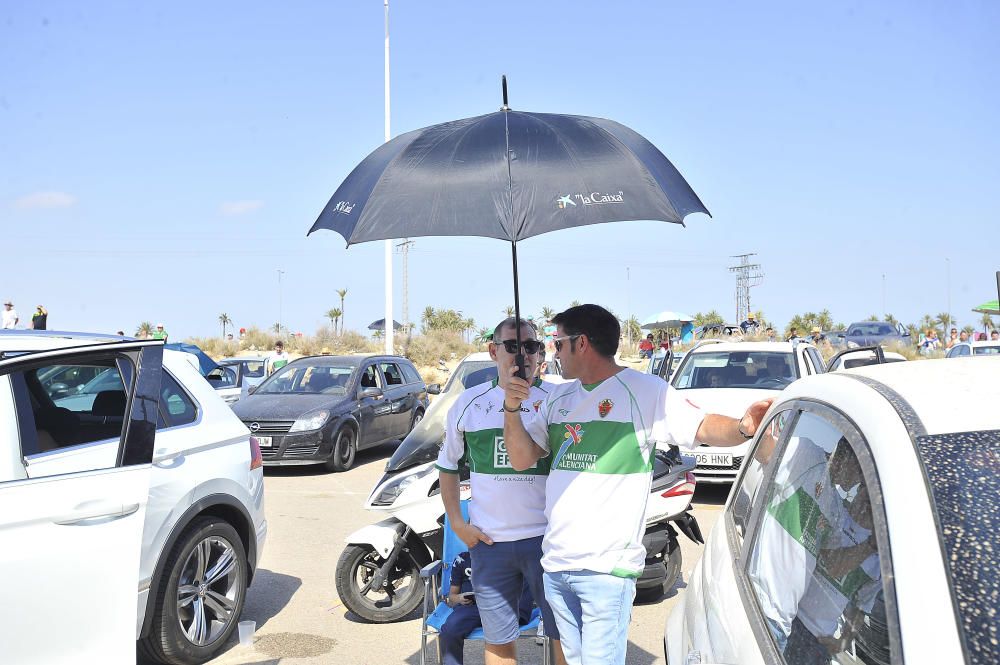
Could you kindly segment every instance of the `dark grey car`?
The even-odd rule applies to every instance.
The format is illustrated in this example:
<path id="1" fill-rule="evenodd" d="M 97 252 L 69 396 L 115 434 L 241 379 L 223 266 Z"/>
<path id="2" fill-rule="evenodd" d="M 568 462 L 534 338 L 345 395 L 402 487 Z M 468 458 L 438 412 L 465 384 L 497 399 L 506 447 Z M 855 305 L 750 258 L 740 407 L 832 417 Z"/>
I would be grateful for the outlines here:
<path id="1" fill-rule="evenodd" d="M 836 333 L 836 337 L 841 340 L 847 347 L 880 345 L 889 342 L 897 342 L 908 345 L 911 341 L 909 332 L 899 323 L 872 321 L 865 321 L 850 324 L 846 333 Z"/>
<path id="2" fill-rule="evenodd" d="M 265 465 L 324 464 L 329 470 L 343 471 L 352 467 L 358 450 L 401 439 L 422 419 L 428 404 L 428 388 L 411 362 L 404 358 L 393 356 L 313 356 L 296 360 L 281 368 L 233 406 L 234 411 L 258 439 Z"/>

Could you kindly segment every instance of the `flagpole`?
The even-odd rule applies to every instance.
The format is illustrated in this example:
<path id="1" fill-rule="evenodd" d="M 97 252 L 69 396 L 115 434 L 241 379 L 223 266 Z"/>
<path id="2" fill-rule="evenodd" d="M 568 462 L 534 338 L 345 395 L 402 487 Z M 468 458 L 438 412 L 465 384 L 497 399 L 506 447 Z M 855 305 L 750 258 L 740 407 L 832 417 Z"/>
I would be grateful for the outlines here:
<path id="1" fill-rule="evenodd" d="M 384 331 L 385 353 L 390 355 L 394 353 L 393 336 L 394 336 L 393 315 L 393 240 L 387 238 L 384 242 L 385 284 L 385 322 Z M 389 38 L 389 0 L 384 0 L 385 43 L 384 48 L 384 133 L 385 143 L 391 139 L 390 125 L 390 76 L 389 57 L 390 53 Z"/>

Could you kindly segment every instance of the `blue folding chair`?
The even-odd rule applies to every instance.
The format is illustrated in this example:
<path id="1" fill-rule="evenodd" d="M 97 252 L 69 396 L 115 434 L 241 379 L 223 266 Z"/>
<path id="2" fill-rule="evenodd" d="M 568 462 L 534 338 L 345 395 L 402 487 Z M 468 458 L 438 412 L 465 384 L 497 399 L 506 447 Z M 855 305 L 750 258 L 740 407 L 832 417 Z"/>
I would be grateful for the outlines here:
<path id="1" fill-rule="evenodd" d="M 426 665 L 426 649 L 428 637 L 437 635 L 441 627 L 454 610 L 443 602 L 450 588 L 453 563 L 456 558 L 469 549 L 452 529 L 446 514 L 444 524 L 442 560 L 434 561 L 423 568 L 419 574 L 424 581 L 424 599 L 423 604 L 420 665 Z M 549 665 L 549 641 L 541 627 L 541 615 L 537 606 L 532 611 L 530 621 L 520 626 L 520 638 L 535 638 L 543 647 L 543 665 Z M 483 628 L 477 628 L 467 636 L 465 640 L 484 640 Z M 463 517 L 468 521 L 468 500 L 462 500 L 460 504 Z M 443 662 L 443 653 L 439 640 L 438 645 L 438 663 Z"/>

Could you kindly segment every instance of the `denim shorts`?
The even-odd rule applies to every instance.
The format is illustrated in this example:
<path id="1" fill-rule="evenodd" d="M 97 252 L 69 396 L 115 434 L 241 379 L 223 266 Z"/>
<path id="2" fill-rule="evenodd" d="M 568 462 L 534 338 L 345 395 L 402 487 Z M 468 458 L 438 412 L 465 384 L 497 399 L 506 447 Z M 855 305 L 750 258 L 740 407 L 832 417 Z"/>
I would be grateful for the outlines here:
<path id="1" fill-rule="evenodd" d="M 568 665 L 624 665 L 627 651 L 627 634 L 635 592 L 635 579 L 618 577 L 608 574 L 582 570 L 544 573 L 545 592 L 561 636 L 562 650 Z"/>
<path id="2" fill-rule="evenodd" d="M 559 639 L 555 621 L 544 594 L 543 573 L 540 562 L 542 535 L 532 538 L 503 542 L 495 542 L 492 546 L 480 541 L 470 551 L 472 566 L 472 581 L 481 617 L 486 642 L 492 644 L 506 644 L 516 640 L 520 632 L 518 622 L 518 607 L 524 583 L 527 582 L 535 602 L 541 611 L 546 635 L 553 639 Z"/>

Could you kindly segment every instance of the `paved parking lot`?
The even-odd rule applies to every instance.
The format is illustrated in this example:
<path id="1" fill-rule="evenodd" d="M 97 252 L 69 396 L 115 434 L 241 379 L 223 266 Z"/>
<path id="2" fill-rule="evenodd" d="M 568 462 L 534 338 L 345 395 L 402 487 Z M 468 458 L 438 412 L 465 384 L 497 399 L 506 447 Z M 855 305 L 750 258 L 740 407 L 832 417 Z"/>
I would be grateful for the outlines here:
<path id="1" fill-rule="evenodd" d="M 374 483 L 380 478 L 392 445 L 376 449 L 359 453 L 358 466 L 345 474 L 327 474 L 318 467 L 291 467 L 266 470 L 265 481 L 269 537 L 253 586 L 250 590 L 242 619 L 256 620 L 257 630 L 253 649 L 240 647 L 234 637 L 224 653 L 211 662 L 216 665 L 330 664 L 355 665 L 397 663 L 419 664 L 420 618 L 390 624 L 374 625 L 361 622 L 341 606 L 334 584 L 335 567 L 347 534 L 376 520 L 362 505 Z M 633 613 L 627 662 L 631 665 L 663 664 L 662 635 L 665 618 L 683 592 L 683 581 L 669 596 L 653 604 L 635 606 Z M 699 488 L 694 512 L 706 535 L 715 523 L 728 488 L 705 486 Z M 531 639 L 520 641 L 519 661 L 523 664 L 541 663 L 541 651 Z M 682 537 L 685 580 L 699 557 L 702 549 Z M 482 643 L 469 643 L 466 648 L 466 663 L 477 665 L 483 663 Z M 429 649 L 429 662 L 437 663 Z"/>

